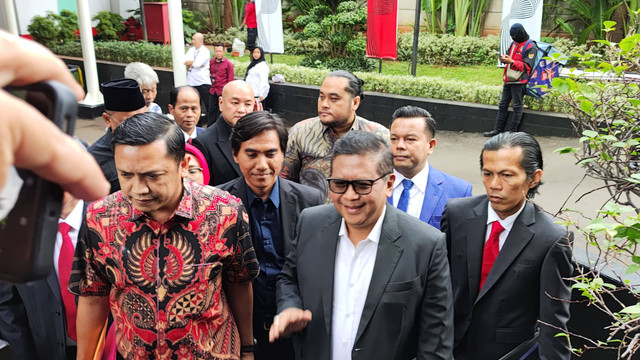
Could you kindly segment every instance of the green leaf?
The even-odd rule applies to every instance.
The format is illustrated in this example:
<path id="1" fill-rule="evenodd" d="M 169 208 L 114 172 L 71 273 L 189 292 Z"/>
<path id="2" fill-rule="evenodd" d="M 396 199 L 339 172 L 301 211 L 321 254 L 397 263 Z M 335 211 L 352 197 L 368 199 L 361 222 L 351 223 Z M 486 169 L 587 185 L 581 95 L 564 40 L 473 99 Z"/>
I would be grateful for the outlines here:
<path id="1" fill-rule="evenodd" d="M 626 275 L 632 274 L 640 270 L 640 265 L 636 264 L 633 264 L 628 266 L 625 272 Z"/>
<path id="2" fill-rule="evenodd" d="M 625 142 L 615 142 L 617 143 L 614 143 L 611 145 L 615 147 L 619 147 L 623 148 L 627 146 L 627 143 Z"/>
<path id="3" fill-rule="evenodd" d="M 614 21 L 604 21 L 603 24 L 606 29 L 615 29 L 613 28 L 616 24 L 616 22 Z"/>
<path id="4" fill-rule="evenodd" d="M 583 160 L 579 162 L 578 161 L 578 165 L 584 165 L 589 163 L 592 162 L 596 161 L 596 158 L 588 158 Z"/>
<path id="5" fill-rule="evenodd" d="M 582 111 L 583 111 L 586 113 L 590 113 L 594 103 L 588 100 L 583 100 L 580 106 Z"/>
<path id="6" fill-rule="evenodd" d="M 634 255 L 632 257 L 632 261 L 637 264 L 640 264 L 640 256 Z"/>
<path id="7" fill-rule="evenodd" d="M 560 148 L 553 151 L 561 154 L 572 153 L 578 152 L 576 151 L 579 149 L 570 147 L 566 147 L 564 148 Z"/>
<path id="8" fill-rule="evenodd" d="M 638 304 L 627 307 L 619 311 L 622 313 L 633 314 L 640 314 L 640 303 L 638 303 Z"/>
<path id="9" fill-rule="evenodd" d="M 590 138 L 594 138 L 599 134 L 595 131 L 591 130 L 585 130 L 582 132 L 582 136 L 583 135 Z"/>

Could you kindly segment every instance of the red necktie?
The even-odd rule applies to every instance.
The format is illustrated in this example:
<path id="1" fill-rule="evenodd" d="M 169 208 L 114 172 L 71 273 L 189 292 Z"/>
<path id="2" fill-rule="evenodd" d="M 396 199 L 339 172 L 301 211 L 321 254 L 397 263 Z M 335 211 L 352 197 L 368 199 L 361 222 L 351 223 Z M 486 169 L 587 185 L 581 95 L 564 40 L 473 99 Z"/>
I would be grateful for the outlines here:
<path id="1" fill-rule="evenodd" d="M 492 267 L 497 257 L 500 250 L 499 247 L 499 236 L 504 229 L 498 221 L 494 221 L 492 224 L 492 228 L 488 239 L 484 246 L 479 291 L 481 290 Z"/>
<path id="2" fill-rule="evenodd" d="M 58 275 L 62 300 L 64 305 L 68 332 L 68 336 L 76 342 L 76 307 L 75 296 L 68 291 L 68 286 L 72 267 L 74 252 L 74 247 L 69 232 L 72 226 L 62 221 L 59 225 L 59 231 L 62 237 L 62 244 L 58 261 Z"/>

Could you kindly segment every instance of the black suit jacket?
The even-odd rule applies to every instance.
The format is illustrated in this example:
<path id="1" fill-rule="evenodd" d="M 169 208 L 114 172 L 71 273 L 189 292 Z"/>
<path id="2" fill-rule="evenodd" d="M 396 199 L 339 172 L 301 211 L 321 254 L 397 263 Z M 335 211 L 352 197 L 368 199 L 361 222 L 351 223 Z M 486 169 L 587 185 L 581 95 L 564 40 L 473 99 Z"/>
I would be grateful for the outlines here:
<path id="1" fill-rule="evenodd" d="M 117 171 L 115 165 L 114 155 L 112 143 L 111 144 L 113 138 L 111 130 L 107 129 L 106 133 L 87 149 L 90 154 L 95 158 L 101 169 L 105 177 L 109 182 L 111 186 L 110 189 L 110 194 L 120 190 L 120 186 Z"/>
<path id="2" fill-rule="evenodd" d="M 58 279 L 54 268 L 45 279 L 22 284 L 0 283 L 0 338 L 9 342 L 13 360 L 67 360 L 66 347 L 66 322 L 64 306 L 62 301 Z M 82 233 L 88 231 L 84 220 L 79 231 Z M 83 220 L 87 204 L 86 202 L 83 211 Z"/>
<path id="3" fill-rule="evenodd" d="M 279 179 L 280 193 L 280 215 L 284 245 L 284 252 L 285 256 L 291 249 L 291 245 L 294 237 L 295 224 L 297 223 L 300 213 L 306 208 L 323 204 L 325 199 L 324 195 L 320 190 L 281 178 Z M 251 214 L 246 189 L 246 183 L 243 177 L 240 177 L 217 187 L 224 190 L 241 199 L 250 216 Z"/>
<path id="4" fill-rule="evenodd" d="M 541 321 L 565 330 L 569 316 L 570 288 L 564 279 L 572 275 L 571 249 L 572 233 L 554 223 L 554 219 L 532 203 L 527 201 L 523 210 L 517 218 L 480 292 L 478 293 L 487 219 L 488 200 L 485 194 L 477 197 L 451 199 L 443 212 L 442 229 L 446 233 L 454 298 L 454 318 L 455 334 L 454 355 L 456 359 L 476 359 L 481 360 L 498 359 L 523 342 L 533 337 L 537 327 L 540 326 L 539 353 L 541 359 L 555 360 L 571 358 L 565 337 L 554 337 L 560 330 L 537 322 Z M 562 302 L 551 297 L 568 300 Z"/>
<path id="5" fill-rule="evenodd" d="M 234 161 L 229 138 L 230 134 L 229 128 L 221 114 L 215 123 L 206 129 L 193 140 L 192 144 L 202 152 L 207 162 L 211 176 L 210 177 L 209 185 L 213 186 L 220 185 L 242 176 L 240 169 L 236 162 Z"/>
<path id="6" fill-rule="evenodd" d="M 372 276 L 352 351 L 352 359 L 380 360 L 403 359 L 451 359 L 453 331 L 452 322 L 452 301 L 444 235 L 425 223 L 387 205 Z M 311 310 L 312 319 L 301 334 L 293 336 L 297 359 L 330 359 L 334 269 L 338 235 L 342 219 L 333 205 L 323 205 L 303 210 L 300 217 L 292 250 L 278 279 L 277 293 L 278 312 L 291 307 Z"/>

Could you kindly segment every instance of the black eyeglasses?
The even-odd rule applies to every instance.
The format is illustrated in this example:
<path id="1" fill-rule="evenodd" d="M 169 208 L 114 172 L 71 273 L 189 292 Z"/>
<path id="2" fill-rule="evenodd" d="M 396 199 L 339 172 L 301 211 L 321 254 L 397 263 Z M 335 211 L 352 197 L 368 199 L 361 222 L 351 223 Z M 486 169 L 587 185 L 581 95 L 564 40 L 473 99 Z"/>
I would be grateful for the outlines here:
<path id="1" fill-rule="evenodd" d="M 347 190 L 350 185 L 351 185 L 356 193 L 360 195 L 367 195 L 371 193 L 373 184 L 377 181 L 381 179 L 390 174 L 391 173 L 387 173 L 374 180 L 359 179 L 355 180 L 350 180 L 334 178 L 328 178 L 327 180 L 330 191 L 337 194 L 344 194 Z"/>

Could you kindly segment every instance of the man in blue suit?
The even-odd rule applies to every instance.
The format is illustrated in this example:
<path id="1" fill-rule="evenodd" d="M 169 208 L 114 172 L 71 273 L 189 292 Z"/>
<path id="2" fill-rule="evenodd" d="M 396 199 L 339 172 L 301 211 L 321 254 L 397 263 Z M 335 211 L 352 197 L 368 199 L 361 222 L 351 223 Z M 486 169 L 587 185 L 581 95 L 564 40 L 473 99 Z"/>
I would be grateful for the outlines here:
<path id="1" fill-rule="evenodd" d="M 415 106 L 405 106 L 396 110 L 392 116 L 392 123 L 390 129 L 390 147 L 394 160 L 394 169 L 395 179 L 392 196 L 388 198 L 389 203 L 401 210 L 439 229 L 443 210 L 449 198 L 468 197 L 472 195 L 472 185 L 468 182 L 440 171 L 428 164 L 427 159 L 433 152 L 437 142 L 435 136 L 437 127 L 436 122 L 428 111 Z"/>

